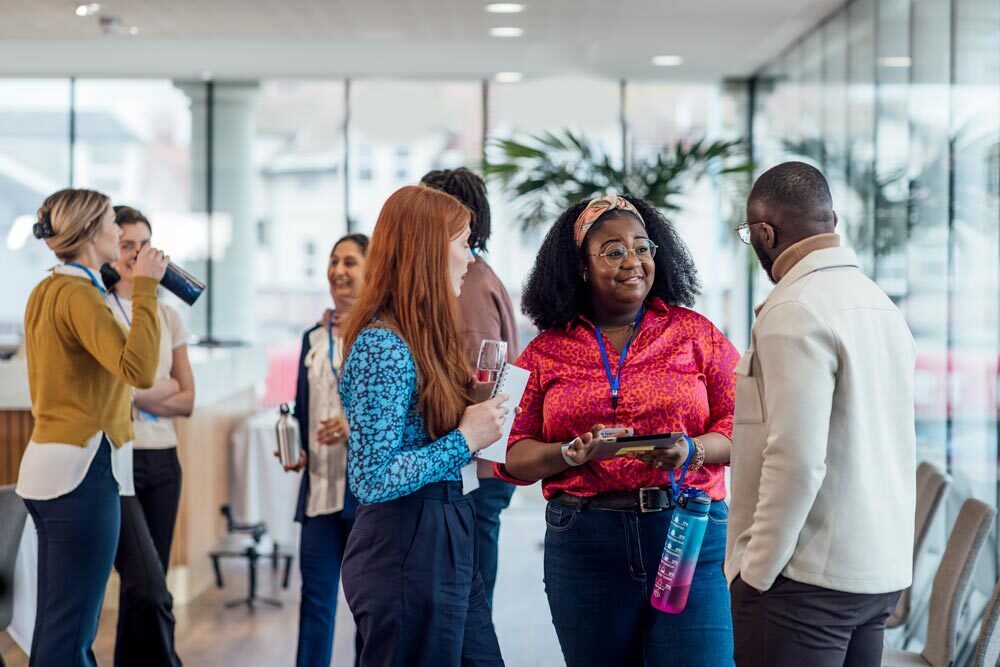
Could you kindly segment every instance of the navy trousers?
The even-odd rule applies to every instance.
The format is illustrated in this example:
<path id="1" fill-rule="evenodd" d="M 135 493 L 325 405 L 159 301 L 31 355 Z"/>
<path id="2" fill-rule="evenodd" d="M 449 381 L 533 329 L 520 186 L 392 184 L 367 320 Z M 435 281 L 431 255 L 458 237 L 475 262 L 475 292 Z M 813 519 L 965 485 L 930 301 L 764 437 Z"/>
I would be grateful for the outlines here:
<path id="1" fill-rule="evenodd" d="M 299 559 L 302 579 L 299 618 L 299 629 L 296 662 L 297 667 L 329 667 L 331 661 L 341 564 L 349 535 L 354 522 L 352 512 L 337 512 L 332 514 L 306 518 L 301 526 Z M 356 656 L 355 663 L 358 664 L 362 647 L 359 632 L 355 640 Z"/>
<path id="2" fill-rule="evenodd" d="M 105 587 L 113 565 L 120 529 L 120 504 L 118 486 L 111 470 L 111 444 L 104 437 L 83 481 L 69 494 L 50 500 L 24 500 L 38 533 L 38 577 L 37 610 L 29 666 L 34 667 L 94 667 L 96 662 L 92 647 L 96 635 Z"/>
<path id="3" fill-rule="evenodd" d="M 482 577 L 488 604 L 492 610 L 493 594 L 498 570 L 498 542 L 500 527 L 500 513 L 510 505 L 515 486 L 500 479 L 489 478 L 479 480 L 480 487 L 470 494 L 474 498 L 477 525 L 479 571 Z"/>
<path id="4" fill-rule="evenodd" d="M 360 506 L 343 561 L 343 588 L 364 643 L 360 664 L 364 667 L 444 667 L 504 665 L 478 570 L 475 514 L 471 498 L 462 495 L 460 483 L 444 482 L 429 485 L 408 496 L 379 504 Z"/>

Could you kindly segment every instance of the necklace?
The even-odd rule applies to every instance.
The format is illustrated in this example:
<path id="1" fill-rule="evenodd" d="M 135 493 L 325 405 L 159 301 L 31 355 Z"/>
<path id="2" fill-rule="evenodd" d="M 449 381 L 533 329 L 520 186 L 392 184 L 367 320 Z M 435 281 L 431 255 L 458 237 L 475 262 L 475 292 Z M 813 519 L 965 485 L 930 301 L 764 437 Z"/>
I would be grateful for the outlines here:
<path id="1" fill-rule="evenodd" d="M 634 328 L 635 324 L 634 322 L 625 325 L 617 328 L 609 329 L 603 329 L 604 333 L 613 333 L 625 330 L 630 330 Z"/>

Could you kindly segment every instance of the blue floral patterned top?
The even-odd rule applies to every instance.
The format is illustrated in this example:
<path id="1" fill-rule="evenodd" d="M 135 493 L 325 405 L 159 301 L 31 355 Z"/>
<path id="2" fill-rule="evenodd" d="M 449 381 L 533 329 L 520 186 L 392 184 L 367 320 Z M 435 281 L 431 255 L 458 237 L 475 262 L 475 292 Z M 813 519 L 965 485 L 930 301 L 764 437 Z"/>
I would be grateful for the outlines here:
<path id="1" fill-rule="evenodd" d="M 395 332 L 384 328 L 372 327 L 362 330 L 352 347 L 345 363 L 339 390 L 350 427 L 348 443 L 348 482 L 351 490 L 362 504 L 380 503 L 405 496 L 429 484 L 441 481 L 457 481 L 461 479 L 460 469 L 472 459 L 465 437 L 456 429 L 434 441 L 427 436 L 422 415 L 417 411 L 418 395 L 416 367 L 407 345 Z"/>

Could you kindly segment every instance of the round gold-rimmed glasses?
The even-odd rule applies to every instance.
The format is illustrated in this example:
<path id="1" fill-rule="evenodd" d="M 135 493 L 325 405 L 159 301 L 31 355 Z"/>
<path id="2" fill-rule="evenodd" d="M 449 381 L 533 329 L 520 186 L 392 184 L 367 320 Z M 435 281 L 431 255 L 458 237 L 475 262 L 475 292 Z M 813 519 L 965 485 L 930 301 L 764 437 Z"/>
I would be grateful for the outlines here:
<path id="1" fill-rule="evenodd" d="M 657 245 L 648 239 L 642 239 L 636 241 L 631 249 L 624 244 L 619 242 L 609 245 L 602 253 L 590 253 L 590 256 L 596 256 L 603 257 L 609 266 L 613 268 L 617 268 L 623 265 L 627 260 L 629 253 L 634 254 L 637 260 L 642 263 L 647 263 L 652 261 L 657 249 Z"/>

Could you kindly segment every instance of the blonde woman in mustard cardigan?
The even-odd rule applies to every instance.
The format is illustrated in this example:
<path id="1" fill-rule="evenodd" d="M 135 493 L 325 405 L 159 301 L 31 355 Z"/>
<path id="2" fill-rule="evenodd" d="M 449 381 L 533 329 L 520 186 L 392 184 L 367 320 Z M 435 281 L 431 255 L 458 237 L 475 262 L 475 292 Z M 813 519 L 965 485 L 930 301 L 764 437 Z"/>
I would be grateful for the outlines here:
<path id="1" fill-rule="evenodd" d="M 87 667 L 96 665 L 93 647 L 104 590 L 115 557 L 120 527 L 120 495 L 133 495 L 131 442 L 133 438 L 131 416 L 132 388 L 151 388 L 155 378 L 160 335 L 156 289 L 169 261 L 162 252 L 148 247 L 139 253 L 134 270 L 133 325 L 126 331 L 109 308 L 99 274 L 100 267 L 119 258 L 119 231 L 108 196 L 95 191 L 66 189 L 49 196 L 39 210 L 34 232 L 63 262 L 32 291 L 25 313 L 25 343 L 34 428 L 20 467 L 16 491 L 25 502 L 39 535 L 37 612 L 29 664 L 33 666 Z"/>

